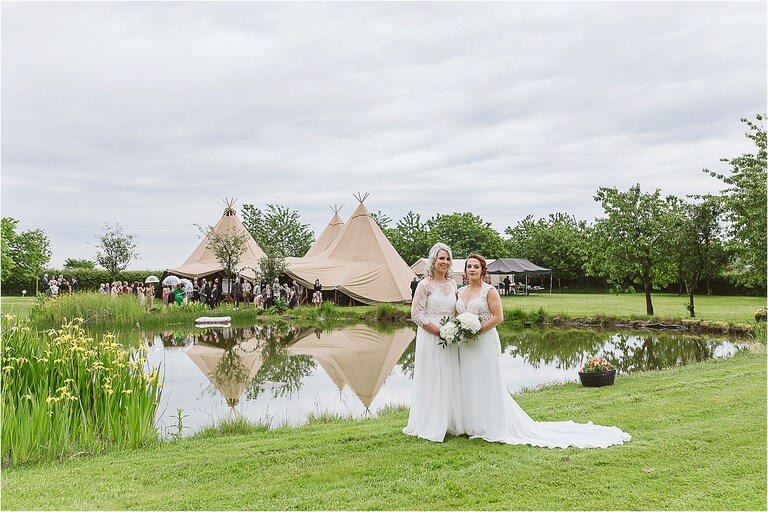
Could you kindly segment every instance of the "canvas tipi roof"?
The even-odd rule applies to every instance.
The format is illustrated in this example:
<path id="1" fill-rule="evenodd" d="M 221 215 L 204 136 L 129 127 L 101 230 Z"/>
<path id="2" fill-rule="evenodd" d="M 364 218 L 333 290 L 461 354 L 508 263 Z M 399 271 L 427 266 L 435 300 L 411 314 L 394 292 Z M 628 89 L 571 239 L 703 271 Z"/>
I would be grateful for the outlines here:
<path id="1" fill-rule="evenodd" d="M 321 334 L 319 339 L 310 336 L 294 343 L 287 348 L 290 355 L 310 355 L 318 362 L 341 391 L 346 383 L 366 407 L 369 408 L 375 397 L 399 360 L 414 338 L 414 331 L 410 328 L 403 328 L 387 334 L 382 334 L 367 326 L 361 325 Z"/>
<path id="2" fill-rule="evenodd" d="M 250 279 L 256 279 L 256 274 L 254 270 L 259 268 L 259 259 L 265 256 L 264 252 L 245 228 L 237 216 L 235 210 L 232 206 L 233 202 L 229 200 L 221 218 L 213 228 L 215 233 L 243 233 L 247 235 L 245 252 L 241 256 L 238 266 L 241 270 L 239 274 Z M 167 273 L 189 278 L 203 277 L 220 272 L 222 268 L 215 255 L 208 245 L 208 236 L 206 236 L 181 267 L 165 269 Z"/>
<path id="3" fill-rule="evenodd" d="M 411 298 L 410 283 L 415 274 L 397 252 L 371 216 L 364 204 L 365 197 L 358 197 L 360 204 L 344 226 L 342 231 L 326 250 L 316 256 L 300 258 L 286 258 L 286 274 L 307 288 L 311 288 L 316 279 L 320 280 L 324 290 L 337 290 L 355 300 L 366 304 L 410 302 Z"/>
<path id="4" fill-rule="evenodd" d="M 343 231 L 344 223 L 339 215 L 340 208 L 333 207 L 334 215 L 326 227 L 304 256 L 305 257 L 313 257 L 318 255 L 325 251 L 338 236 Z"/>

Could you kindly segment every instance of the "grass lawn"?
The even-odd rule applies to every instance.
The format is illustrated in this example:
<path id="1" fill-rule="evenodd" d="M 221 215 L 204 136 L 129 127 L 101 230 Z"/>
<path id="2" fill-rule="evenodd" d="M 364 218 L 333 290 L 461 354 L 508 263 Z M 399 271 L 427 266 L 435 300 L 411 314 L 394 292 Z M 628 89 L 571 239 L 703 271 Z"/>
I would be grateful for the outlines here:
<path id="1" fill-rule="evenodd" d="M 525 311 L 534 311 L 541 307 L 550 316 L 562 316 L 587 318 L 601 316 L 640 319 L 650 318 L 646 315 L 645 297 L 642 293 L 616 295 L 608 294 L 557 294 L 542 293 L 537 295 L 501 297 L 504 309 L 520 308 Z M 765 297 L 719 296 L 694 296 L 696 318 L 702 320 L 741 323 L 745 324 L 754 322 L 754 312 L 766 305 Z M 651 294 L 656 319 L 688 319 L 688 313 L 685 307 L 687 297 L 674 294 Z"/>
<path id="2" fill-rule="evenodd" d="M 633 510 L 766 510 L 766 352 L 762 344 L 755 351 L 672 369 L 619 376 L 616 385 L 604 388 L 586 388 L 571 384 L 550 387 L 516 396 L 518 403 L 536 419 L 588 421 L 620 427 L 634 436 L 627 445 L 605 449 L 549 449 L 494 444 L 452 436 L 444 443 L 433 443 L 400 434 L 408 414 L 397 408 L 378 418 L 356 421 L 315 422 L 307 426 L 216 437 L 195 437 L 143 449 L 2 471 L 3 509 L 155 509 L 159 510 L 326 509 L 495 510 L 509 509 L 586 510 L 624 509 Z"/>
<path id="3" fill-rule="evenodd" d="M 28 318 L 30 310 L 31 310 L 35 302 L 35 297 L 20 297 L 14 296 L 8 297 L 4 296 L 0 298 L 0 310 L 5 314 L 12 314 L 17 316 L 21 319 Z"/>

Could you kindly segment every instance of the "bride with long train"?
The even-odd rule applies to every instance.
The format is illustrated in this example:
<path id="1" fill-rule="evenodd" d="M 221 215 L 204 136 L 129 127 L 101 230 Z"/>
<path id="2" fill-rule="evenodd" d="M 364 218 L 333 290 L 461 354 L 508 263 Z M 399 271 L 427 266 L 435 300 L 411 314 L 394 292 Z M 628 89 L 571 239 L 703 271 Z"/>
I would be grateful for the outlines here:
<path id="1" fill-rule="evenodd" d="M 481 319 L 481 331 L 476 337 L 458 346 L 461 397 L 456 402 L 461 408 L 461 419 L 457 422 L 469 437 L 510 444 L 523 444 L 551 448 L 565 448 L 570 446 L 580 448 L 600 448 L 623 444 L 631 439 L 631 435 L 618 428 L 595 425 L 591 423 L 579 424 L 572 421 L 550 422 L 535 421 L 516 403 L 507 390 L 502 377 L 500 340 L 496 328 L 503 320 L 501 300 L 496 289 L 482 281 L 486 271 L 486 261 L 481 255 L 473 254 L 468 257 L 465 266 L 465 272 L 469 281 L 469 285 L 458 290 L 456 309 L 458 314 L 470 311 Z"/>

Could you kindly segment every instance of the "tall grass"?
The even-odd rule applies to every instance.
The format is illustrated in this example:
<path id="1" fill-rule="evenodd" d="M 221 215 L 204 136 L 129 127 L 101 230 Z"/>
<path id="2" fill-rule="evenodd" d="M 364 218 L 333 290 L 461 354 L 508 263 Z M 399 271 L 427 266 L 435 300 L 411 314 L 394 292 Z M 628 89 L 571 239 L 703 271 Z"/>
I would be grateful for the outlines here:
<path id="1" fill-rule="evenodd" d="M 133 325 L 137 323 L 144 325 L 167 322 L 170 318 L 181 320 L 191 320 L 210 311 L 205 304 L 193 303 L 178 305 L 174 304 L 164 307 L 162 301 L 155 299 L 151 309 L 148 305 L 141 305 L 136 296 L 125 295 L 113 298 L 108 294 L 85 292 L 74 294 L 66 294 L 53 299 L 40 294 L 29 315 L 30 319 L 38 326 L 57 326 L 71 318 L 82 318 L 86 324 Z M 217 314 L 231 310 L 231 308 L 223 306 L 217 310 Z"/>
<path id="2" fill-rule="evenodd" d="M 399 321 L 404 320 L 410 316 L 410 312 L 409 308 L 406 308 L 387 303 L 383 303 L 375 306 L 373 316 L 378 321 Z"/>
<path id="3" fill-rule="evenodd" d="M 331 320 L 339 317 L 339 307 L 329 301 L 327 301 L 320 304 L 316 309 L 316 317 L 319 318 Z"/>
<path id="4" fill-rule="evenodd" d="M 153 423 L 160 394 L 157 369 L 148 368 L 143 349 L 133 353 L 123 350 L 112 335 L 104 335 L 99 341 L 87 336 L 82 327 L 82 319 L 63 323 L 61 327 L 40 334 L 10 315 L 2 317 L 2 403 L 3 417 L 0 437 L 3 466 L 12 466 L 22 463 L 60 459 L 77 453 L 98 453 L 111 448 L 138 447 L 159 438 Z"/>
<path id="5" fill-rule="evenodd" d="M 39 294 L 37 302 L 30 312 L 30 319 L 37 324 L 57 326 L 63 323 L 66 319 L 83 318 L 85 323 L 109 323 L 132 324 L 138 321 L 146 315 L 146 307 L 141 305 L 135 296 L 119 296 L 114 298 L 107 294 L 85 292 L 73 294 L 65 294 L 53 299 Z M 162 301 L 155 301 L 155 305 L 159 304 L 162 308 Z"/>

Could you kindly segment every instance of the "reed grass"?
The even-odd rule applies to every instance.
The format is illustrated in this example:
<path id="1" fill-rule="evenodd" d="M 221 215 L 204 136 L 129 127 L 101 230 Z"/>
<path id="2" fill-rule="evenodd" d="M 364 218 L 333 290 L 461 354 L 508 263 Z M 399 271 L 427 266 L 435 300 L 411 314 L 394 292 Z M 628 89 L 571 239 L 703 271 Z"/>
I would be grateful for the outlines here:
<path id="1" fill-rule="evenodd" d="M 80 319 L 64 322 L 60 328 L 40 333 L 10 314 L 2 317 L 2 402 L 3 418 L 0 437 L 3 467 L 25 463 L 61 459 L 81 453 L 92 454 L 115 448 L 135 448 L 159 439 L 153 419 L 160 396 L 158 369 L 150 368 L 144 356 L 144 348 L 130 352 L 124 350 L 109 333 L 98 341 L 86 335 Z"/>
<path id="2" fill-rule="evenodd" d="M 114 297 L 108 294 L 85 292 L 74 294 L 66 294 L 53 299 L 40 294 L 29 314 L 29 318 L 35 325 L 48 327 L 61 325 L 66 319 L 82 318 L 85 324 L 119 326 L 140 324 L 144 326 L 165 324 L 172 320 L 192 320 L 211 311 L 205 304 L 197 303 L 163 305 L 162 301 L 155 299 L 152 306 L 140 304 L 137 297 L 129 295 Z M 226 305 L 217 309 L 217 314 L 227 314 L 233 311 L 233 307 Z"/>
<path id="3" fill-rule="evenodd" d="M 73 294 L 65 294 L 53 299 L 44 295 L 38 295 L 37 301 L 30 312 L 30 319 L 38 325 L 57 326 L 63 323 L 66 319 L 83 318 L 85 323 L 89 324 L 102 323 L 125 324 L 133 324 L 140 320 L 146 313 L 147 307 L 141 305 L 135 296 L 123 296 L 113 297 L 107 294 L 85 292 Z"/>
<path id="4" fill-rule="evenodd" d="M 333 303 L 327 301 L 320 304 L 315 310 L 316 314 L 316 318 L 321 318 L 331 320 L 339 318 L 339 307 Z"/>

